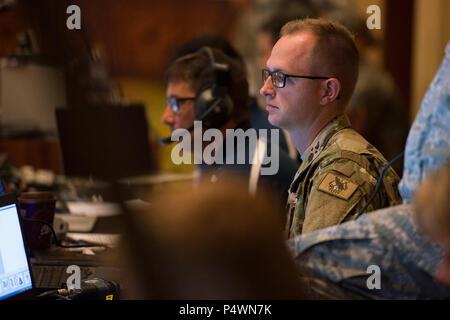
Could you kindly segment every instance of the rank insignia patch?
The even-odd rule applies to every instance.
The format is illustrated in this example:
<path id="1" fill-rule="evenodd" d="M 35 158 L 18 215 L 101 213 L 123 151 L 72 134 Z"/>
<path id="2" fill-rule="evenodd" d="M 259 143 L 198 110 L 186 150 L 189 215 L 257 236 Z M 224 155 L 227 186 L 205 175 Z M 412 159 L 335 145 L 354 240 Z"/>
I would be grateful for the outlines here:
<path id="1" fill-rule="evenodd" d="M 358 187 L 358 185 L 348 180 L 331 173 L 328 173 L 322 181 L 318 187 L 318 189 L 324 192 L 335 196 L 345 200 L 348 200 Z"/>

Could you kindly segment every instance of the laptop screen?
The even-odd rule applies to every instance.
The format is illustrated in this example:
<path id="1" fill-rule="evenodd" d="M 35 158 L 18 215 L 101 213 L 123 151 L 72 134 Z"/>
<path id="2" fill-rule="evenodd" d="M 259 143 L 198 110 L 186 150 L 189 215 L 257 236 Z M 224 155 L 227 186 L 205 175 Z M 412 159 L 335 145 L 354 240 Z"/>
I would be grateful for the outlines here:
<path id="1" fill-rule="evenodd" d="M 0 300 L 16 295 L 27 290 L 32 289 L 32 284 L 29 267 L 20 224 L 16 204 L 6 204 L 2 203 L 0 207 Z"/>

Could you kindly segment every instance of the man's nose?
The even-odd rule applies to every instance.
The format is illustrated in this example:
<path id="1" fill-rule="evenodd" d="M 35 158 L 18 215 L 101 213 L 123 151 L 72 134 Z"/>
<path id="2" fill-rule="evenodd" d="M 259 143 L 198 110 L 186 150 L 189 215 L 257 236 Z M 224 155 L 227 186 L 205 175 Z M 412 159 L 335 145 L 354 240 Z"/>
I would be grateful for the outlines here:
<path id="1" fill-rule="evenodd" d="M 168 125 L 172 125 L 174 121 L 174 113 L 170 105 L 167 105 L 161 118 L 161 120 L 164 124 Z"/>
<path id="2" fill-rule="evenodd" d="M 260 94 L 263 96 L 265 96 L 269 95 L 273 97 L 275 94 L 275 89 L 273 86 L 272 82 L 272 78 L 273 77 L 269 76 L 264 83 L 260 90 Z"/>

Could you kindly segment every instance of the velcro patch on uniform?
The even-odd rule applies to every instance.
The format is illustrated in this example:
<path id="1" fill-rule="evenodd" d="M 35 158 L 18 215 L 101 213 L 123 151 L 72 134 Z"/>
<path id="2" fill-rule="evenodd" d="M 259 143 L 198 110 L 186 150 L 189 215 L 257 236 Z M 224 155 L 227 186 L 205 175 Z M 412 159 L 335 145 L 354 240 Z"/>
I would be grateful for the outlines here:
<path id="1" fill-rule="evenodd" d="M 333 164 L 332 169 L 338 172 L 343 174 L 347 177 L 351 177 L 353 174 L 354 172 L 355 171 L 344 164 L 337 162 Z"/>
<path id="2" fill-rule="evenodd" d="M 336 175 L 332 173 L 328 173 L 322 181 L 318 187 L 318 189 L 324 192 L 345 200 L 349 199 L 358 187 L 358 185 L 346 179 Z"/>

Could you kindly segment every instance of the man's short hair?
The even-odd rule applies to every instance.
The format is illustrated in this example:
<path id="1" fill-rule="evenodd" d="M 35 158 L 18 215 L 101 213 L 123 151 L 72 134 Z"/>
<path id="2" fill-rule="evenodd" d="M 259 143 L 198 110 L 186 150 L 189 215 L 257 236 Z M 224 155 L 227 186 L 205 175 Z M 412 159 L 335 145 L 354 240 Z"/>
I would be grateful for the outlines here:
<path id="1" fill-rule="evenodd" d="M 311 56 L 314 60 L 316 68 L 320 66 L 320 71 L 327 73 L 319 76 L 326 76 L 335 77 L 339 79 L 341 83 L 341 90 L 340 95 L 344 105 L 348 103 L 353 92 L 358 76 L 359 54 L 355 42 L 354 37 L 349 30 L 340 23 L 321 18 L 317 19 L 309 19 L 294 20 L 287 23 L 283 26 L 280 32 L 280 38 L 284 36 L 291 35 L 301 32 L 310 32 L 316 37 L 317 41 L 312 52 Z"/>
<path id="2" fill-rule="evenodd" d="M 203 86 L 214 83 L 215 77 L 209 57 L 204 52 L 196 52 L 188 54 L 177 59 L 168 67 L 165 77 L 168 84 L 171 81 L 185 81 L 189 83 L 193 91 L 197 93 Z M 226 63 L 229 67 L 228 75 L 225 80 L 225 84 L 228 89 L 228 93 L 233 102 L 234 106 L 230 118 L 239 123 L 250 119 L 250 100 L 245 70 L 239 60 L 234 59 L 226 55 L 220 50 L 216 48 L 211 48 L 216 62 L 222 63 Z"/>

